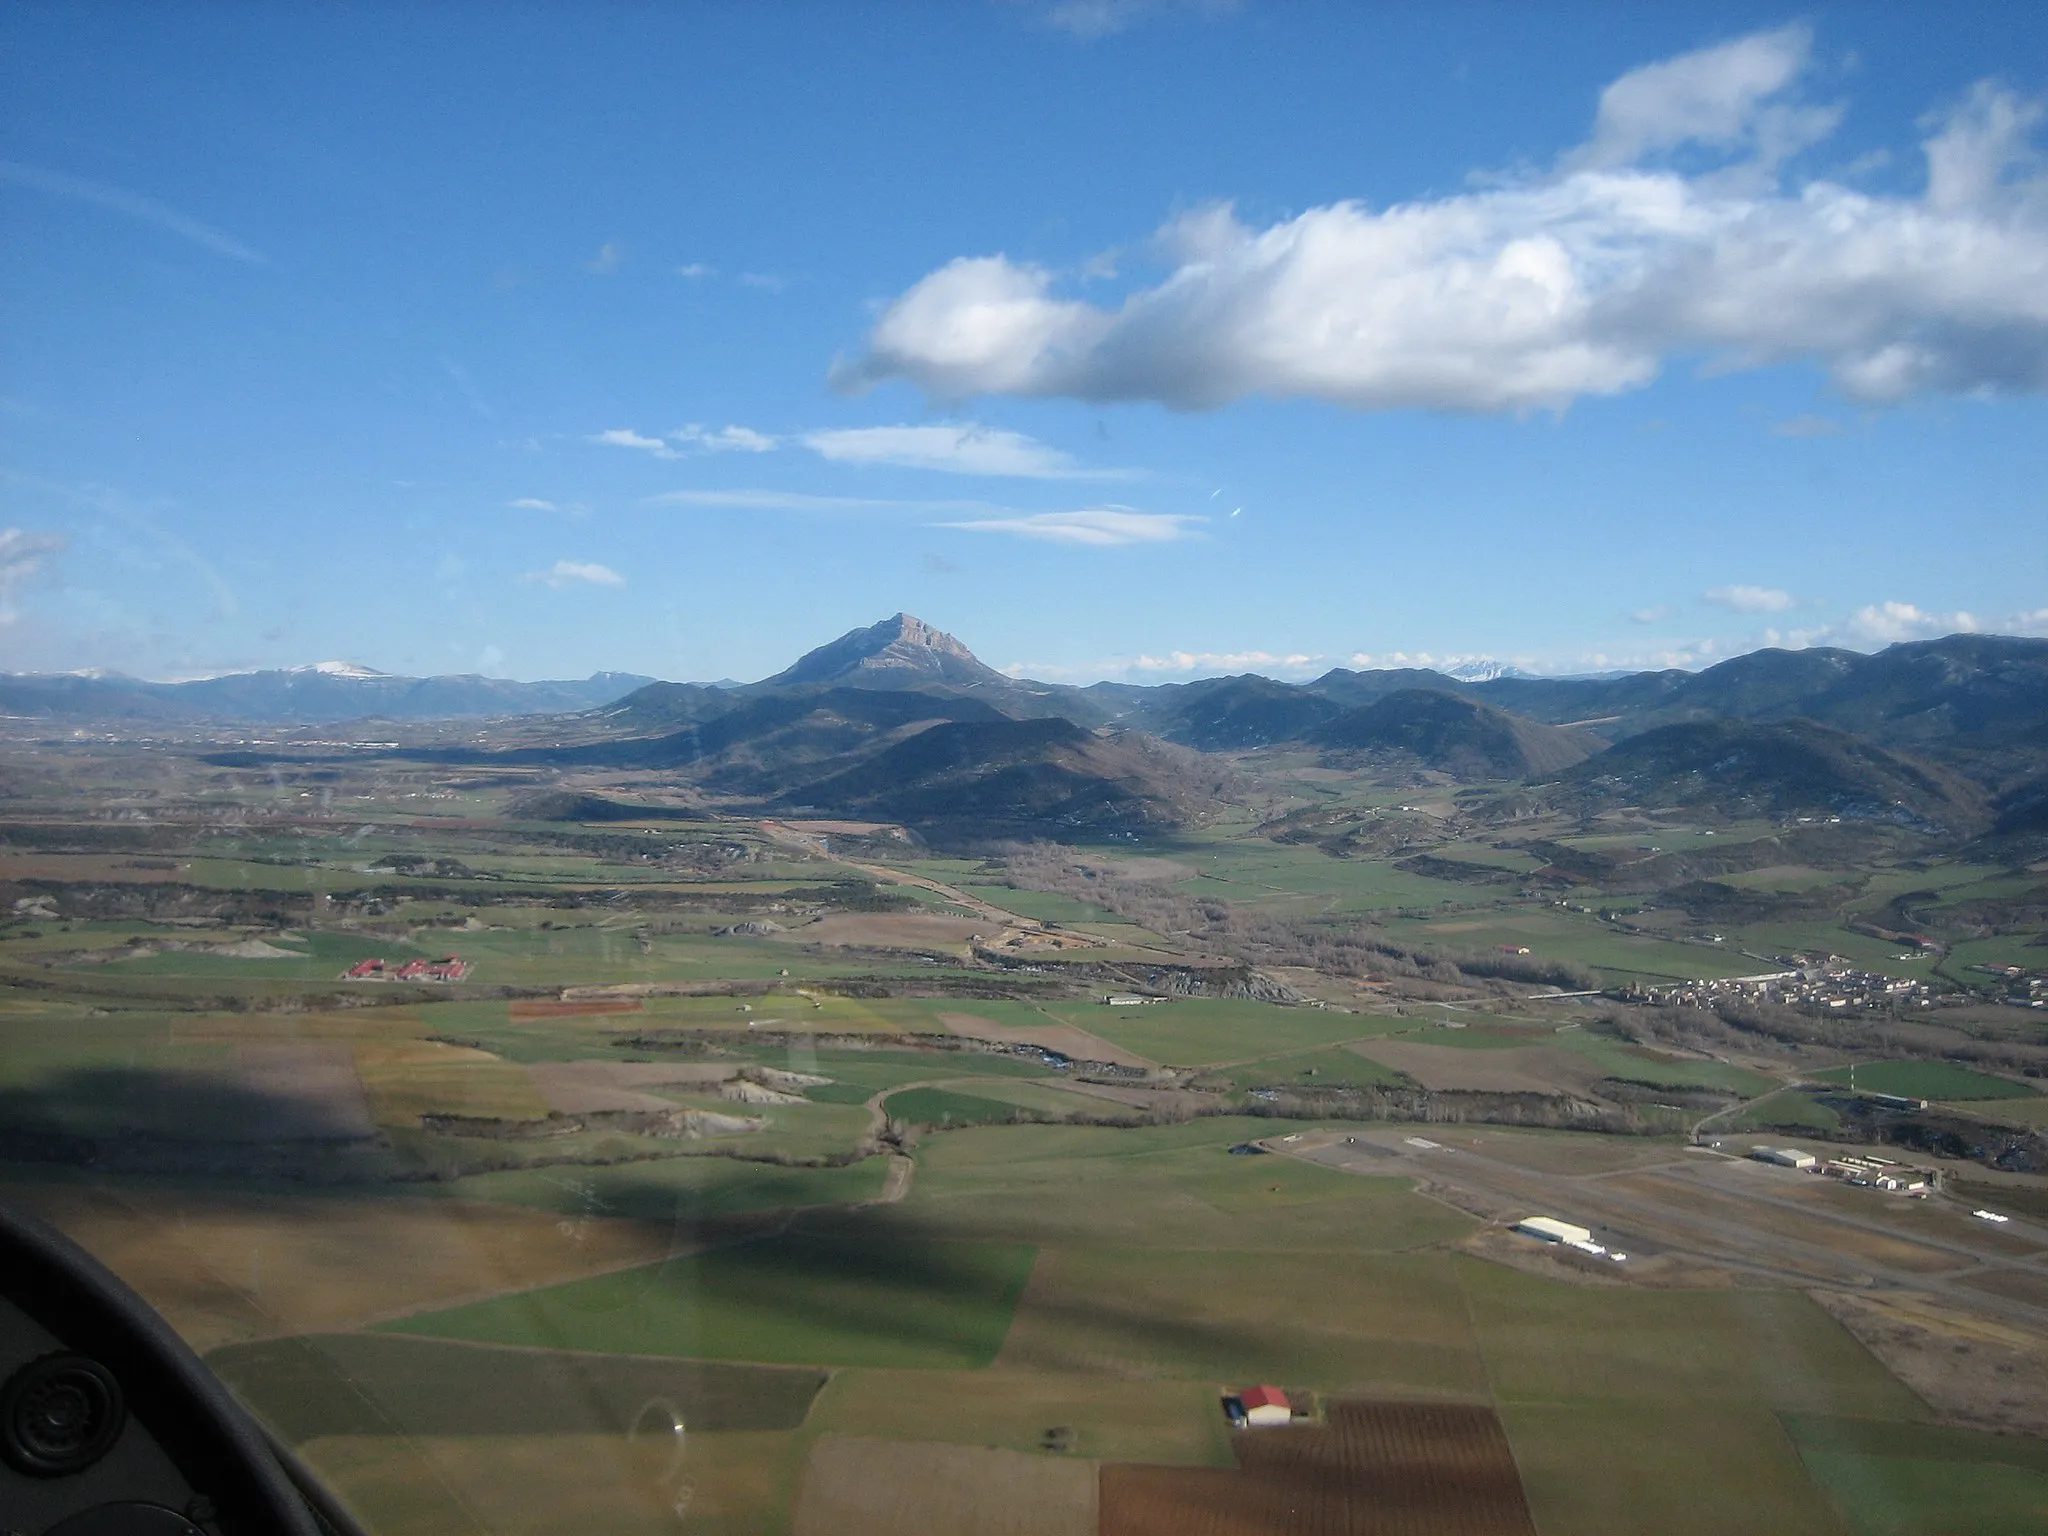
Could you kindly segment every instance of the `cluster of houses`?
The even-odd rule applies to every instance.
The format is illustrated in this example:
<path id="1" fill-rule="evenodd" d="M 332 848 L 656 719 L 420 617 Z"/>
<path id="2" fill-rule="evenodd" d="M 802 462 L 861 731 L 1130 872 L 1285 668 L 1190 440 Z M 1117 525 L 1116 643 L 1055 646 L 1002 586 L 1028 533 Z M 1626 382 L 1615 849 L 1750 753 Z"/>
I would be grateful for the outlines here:
<path id="1" fill-rule="evenodd" d="M 2048 973 L 2030 971 L 2020 966 L 1992 964 L 1981 964 L 1969 967 L 1973 970 L 1989 973 L 2004 983 L 2006 988 L 2002 1000 L 2009 1005 L 2042 1009 L 2048 1009 Z"/>
<path id="2" fill-rule="evenodd" d="M 396 966 L 388 966 L 382 957 L 365 959 L 348 968 L 341 979 L 361 981 L 432 982 L 445 983 L 462 981 L 470 972 L 470 963 L 455 955 L 447 955 L 434 960 L 420 959 L 410 960 Z"/>
<path id="3" fill-rule="evenodd" d="M 1926 982 L 1855 969 L 1840 957 L 1830 956 L 1823 961 L 1774 972 L 1731 978 L 1693 981 L 1670 987 L 1630 987 L 1617 994 L 1624 1000 L 1670 1006 L 1710 1007 L 1720 999 L 1742 999 L 1775 1003 L 1824 1013 L 1881 1012 L 1934 1007 L 1941 996 Z"/>

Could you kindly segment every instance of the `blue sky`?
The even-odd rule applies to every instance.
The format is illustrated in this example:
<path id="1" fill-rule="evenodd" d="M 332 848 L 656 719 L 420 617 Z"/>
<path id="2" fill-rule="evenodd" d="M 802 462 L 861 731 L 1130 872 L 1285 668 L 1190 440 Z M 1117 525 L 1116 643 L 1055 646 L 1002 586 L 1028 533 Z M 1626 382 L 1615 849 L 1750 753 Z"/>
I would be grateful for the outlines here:
<path id="1" fill-rule="evenodd" d="M 903 608 L 959 635 L 990 663 L 1065 682 L 1496 658 L 1546 672 L 1706 662 L 1768 643 L 1876 645 L 1968 627 L 2048 634 L 2048 13 L 2035 6 L 1028 4 L 10 7 L 0 30 L 0 667 L 180 676 L 344 657 L 388 671 L 756 677 L 845 630 Z"/>

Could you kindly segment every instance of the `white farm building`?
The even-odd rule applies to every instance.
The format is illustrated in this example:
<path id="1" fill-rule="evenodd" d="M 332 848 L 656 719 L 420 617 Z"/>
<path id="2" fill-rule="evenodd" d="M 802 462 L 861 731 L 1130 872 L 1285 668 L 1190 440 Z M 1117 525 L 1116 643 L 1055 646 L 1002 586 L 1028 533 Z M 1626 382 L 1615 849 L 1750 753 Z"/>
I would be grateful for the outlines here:
<path id="1" fill-rule="evenodd" d="M 1752 1150 L 1751 1155 L 1753 1159 L 1781 1166 L 1805 1170 L 1814 1168 L 1817 1160 L 1813 1155 L 1793 1148 L 1779 1148 L 1759 1146 Z"/>
<path id="2" fill-rule="evenodd" d="M 1514 1230 L 1544 1241 L 1577 1245 L 1590 1244 L 1593 1238 L 1590 1229 L 1547 1216 L 1532 1216 L 1514 1223 Z"/>

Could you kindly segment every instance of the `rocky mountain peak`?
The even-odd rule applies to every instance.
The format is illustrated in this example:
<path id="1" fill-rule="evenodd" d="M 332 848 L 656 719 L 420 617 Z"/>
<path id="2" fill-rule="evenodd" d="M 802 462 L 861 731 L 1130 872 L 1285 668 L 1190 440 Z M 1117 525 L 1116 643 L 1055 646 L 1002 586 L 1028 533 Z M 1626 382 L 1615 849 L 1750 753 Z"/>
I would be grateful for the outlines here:
<path id="1" fill-rule="evenodd" d="M 907 613 L 899 613 L 870 627 L 854 630 L 806 654 L 787 670 L 767 680 L 767 684 L 781 686 L 843 681 L 866 687 L 900 687 L 934 680 L 960 684 L 1009 681 L 983 664 L 956 638 Z"/>

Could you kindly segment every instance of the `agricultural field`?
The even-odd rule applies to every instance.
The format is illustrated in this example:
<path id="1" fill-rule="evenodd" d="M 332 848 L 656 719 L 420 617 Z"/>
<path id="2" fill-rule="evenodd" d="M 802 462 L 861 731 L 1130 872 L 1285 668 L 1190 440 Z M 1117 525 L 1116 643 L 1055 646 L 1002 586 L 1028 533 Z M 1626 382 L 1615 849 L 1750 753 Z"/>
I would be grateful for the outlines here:
<path id="1" fill-rule="evenodd" d="M 1495 1414 L 1484 1408 L 1460 1405 L 1338 1402 L 1329 1406 L 1325 1424 L 1272 1430 L 1240 1437 L 1237 1469 L 1222 1471 L 1115 1465 L 1102 1470 L 1102 1536 L 1320 1536 L 1326 1532 L 1442 1533 L 1446 1536 L 1536 1536 L 1512 1452 Z"/>
<path id="2" fill-rule="evenodd" d="M 2032 1098 L 2039 1092 L 2028 1084 L 1941 1062 L 1876 1061 L 1829 1069 L 1812 1074 L 1815 1080 L 1849 1087 L 1858 1091 L 1948 1101 L 2002 1100 Z"/>
<path id="3" fill-rule="evenodd" d="M 1410 1026 L 1404 1022 L 1363 1017 L 1335 1010 L 1307 1010 L 1236 1000 L 1172 999 L 1145 1006 L 1121 1008 L 1053 1005 L 1044 1009 L 1048 1017 L 1101 1036 L 1141 1057 L 1182 1066 L 1205 1066 L 1266 1058 L 1288 1051 L 1311 1049 Z"/>
<path id="4" fill-rule="evenodd" d="M 447 1311 L 421 1314 L 385 1327 L 424 1336 L 547 1349 L 796 1364 L 961 1368 L 987 1364 L 999 1349 L 1035 1255 L 1024 1245 L 785 1236 L 680 1256 L 662 1263 Z"/>
<path id="5" fill-rule="evenodd" d="M 2022 1529 L 2043 1472 L 2036 1440 L 1959 1429 L 1954 1401 L 1904 1384 L 1913 1357 L 1885 1353 L 1805 1294 L 1926 1292 L 1990 1330 L 2048 1323 L 2048 1200 L 1994 1159 L 2048 1119 L 2026 1067 L 2048 1027 L 2024 1010 L 1981 1006 L 1932 1018 L 1723 1027 L 1714 1015 L 1570 997 L 1515 967 L 1587 966 L 1601 983 L 1742 975 L 1797 949 L 1886 964 L 1896 945 L 1840 926 L 1926 890 L 1946 909 L 2025 898 L 2032 885 L 1984 865 L 1869 871 L 1846 909 L 1727 929 L 1718 947 L 1677 907 L 1604 922 L 1598 886 L 1521 892 L 1555 854 L 1495 846 L 1446 788 L 1345 787 L 1340 803 L 1382 807 L 1436 864 L 1273 842 L 1252 816 L 1149 842 L 964 856 L 751 822 L 546 824 L 507 815 L 514 791 L 337 769 L 333 819 L 235 823 L 273 785 L 203 766 L 203 818 L 111 824 L 56 796 L 34 826 L 0 825 L 0 1198 L 50 1216 L 130 1280 L 383 1536 L 595 1528 L 624 1532 L 1094 1531 L 1885 1532 Z M 1690 1130 L 1848 1138 L 1854 1090 L 1934 1099 L 1989 1146 L 1951 1197 L 1871 1215 L 1861 1192 L 1814 1179 L 1764 1198 L 1686 1166 Z M 1538 1209 L 1627 1236 L 1631 1267 L 1581 1268 L 1504 1228 Z M 1579 830 L 1560 821 L 1528 832 L 1589 853 L 1702 849 L 1773 828 Z M 1281 1386 L 1306 1416 L 1285 1431 L 1232 1432 L 1221 1399 L 1260 1381 Z M 1787 861 L 1737 873 L 1732 889 L 1795 901 L 1841 872 Z M 341 979 L 349 964 L 451 955 L 471 970 L 435 985 Z M 2005 950 L 2006 934 L 1893 965 L 1921 979 Z M 1274 803 L 1303 803 L 1321 770 L 1298 763 Z M 2011 1231 L 1971 1218 L 1974 1202 L 2012 1211 Z"/>

